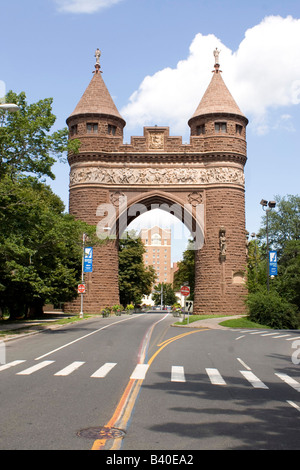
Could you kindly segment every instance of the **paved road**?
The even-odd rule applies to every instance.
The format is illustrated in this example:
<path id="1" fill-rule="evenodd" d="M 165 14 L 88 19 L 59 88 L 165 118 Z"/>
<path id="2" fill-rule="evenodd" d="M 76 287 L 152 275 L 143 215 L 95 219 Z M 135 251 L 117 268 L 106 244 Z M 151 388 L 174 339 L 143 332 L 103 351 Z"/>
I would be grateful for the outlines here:
<path id="1" fill-rule="evenodd" d="M 295 363 L 300 356 L 300 331 L 285 332 L 219 329 L 180 328 L 172 327 L 174 317 L 156 313 L 89 320 L 7 343 L 6 348 L 6 365 L 0 366 L 1 392 L 0 420 L 1 424 L 0 449 L 112 449 L 135 450 L 257 449 L 300 449 L 300 365 Z"/>

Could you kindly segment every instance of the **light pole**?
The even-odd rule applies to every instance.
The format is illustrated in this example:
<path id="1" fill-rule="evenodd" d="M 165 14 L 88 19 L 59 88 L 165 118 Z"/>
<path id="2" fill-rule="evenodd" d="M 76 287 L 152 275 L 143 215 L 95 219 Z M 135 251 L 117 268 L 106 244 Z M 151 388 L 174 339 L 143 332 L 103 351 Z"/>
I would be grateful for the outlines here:
<path id="1" fill-rule="evenodd" d="M 81 279 L 81 283 L 84 284 L 84 266 L 85 248 L 86 235 L 87 234 L 83 233 L 82 242 L 82 262 Z M 80 318 L 83 318 L 83 291 L 81 294 L 81 303 Z"/>
<path id="2" fill-rule="evenodd" d="M 266 230 L 267 250 L 267 290 L 269 293 L 269 279 L 270 261 L 269 247 L 268 228 L 268 214 L 270 210 L 276 206 L 276 202 L 274 201 L 267 201 L 263 199 L 262 199 L 260 203 L 262 205 L 262 209 L 266 212 Z"/>

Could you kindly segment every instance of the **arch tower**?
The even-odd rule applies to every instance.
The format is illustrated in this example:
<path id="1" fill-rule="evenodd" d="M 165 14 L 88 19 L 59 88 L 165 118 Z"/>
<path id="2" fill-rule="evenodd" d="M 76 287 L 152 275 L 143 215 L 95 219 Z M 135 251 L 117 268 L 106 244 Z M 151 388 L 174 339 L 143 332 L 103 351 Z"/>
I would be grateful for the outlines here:
<path id="1" fill-rule="evenodd" d="M 244 312 L 243 296 L 245 292 L 246 244 L 244 188 L 244 166 L 246 162 L 246 128 L 248 121 L 238 107 L 223 80 L 218 62 L 218 50 L 215 51 L 215 65 L 211 81 L 195 112 L 188 122 L 190 129 L 190 142 L 183 145 L 181 137 L 171 136 L 167 126 L 144 126 L 143 136 L 131 137 L 130 144 L 123 144 L 123 129 L 126 124 L 116 107 L 103 80 L 99 59 L 101 51 L 97 50 L 95 72 L 87 88 L 75 109 L 67 119 L 71 139 L 79 139 L 81 143 L 79 153 L 69 153 L 70 181 L 69 212 L 78 218 L 97 226 L 100 234 L 107 233 L 109 241 L 94 250 L 93 272 L 86 274 L 85 312 L 99 312 L 102 307 L 119 303 L 118 276 L 118 237 L 132 220 L 143 211 L 158 208 L 169 211 L 182 220 L 191 231 L 194 239 L 196 285 L 194 303 L 194 314 L 239 314 Z M 75 301 L 68 305 L 68 310 L 79 311 L 80 302 Z"/>

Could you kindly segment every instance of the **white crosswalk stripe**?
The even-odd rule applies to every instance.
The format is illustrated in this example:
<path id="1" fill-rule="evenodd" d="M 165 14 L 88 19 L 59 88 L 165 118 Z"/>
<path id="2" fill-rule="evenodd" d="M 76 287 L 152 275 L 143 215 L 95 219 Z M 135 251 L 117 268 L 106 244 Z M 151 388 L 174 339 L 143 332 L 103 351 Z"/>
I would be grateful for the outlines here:
<path id="1" fill-rule="evenodd" d="M 25 360 L 16 360 L 14 361 L 13 361 L 9 363 L 5 364 L 1 366 L 0 367 L 0 371 L 3 371 L 20 364 L 26 362 Z"/>
<path id="2" fill-rule="evenodd" d="M 116 363 L 106 363 L 97 370 L 91 375 L 91 377 L 98 378 L 103 378 L 118 364 Z"/>
<path id="3" fill-rule="evenodd" d="M 180 366 L 172 366 L 171 371 L 171 381 L 174 382 L 184 382 L 186 381 L 184 371 L 184 367 Z"/>
<path id="4" fill-rule="evenodd" d="M 69 375 L 76 370 L 86 362 L 74 361 L 76 362 L 74 362 L 68 366 L 54 374 L 56 376 L 65 376 Z"/>
<path id="5" fill-rule="evenodd" d="M 288 375 L 283 373 L 276 373 L 274 374 L 278 377 L 293 388 L 299 392 L 300 392 L 300 383 L 298 382 L 294 379 Z"/>
<path id="6" fill-rule="evenodd" d="M 142 380 L 145 378 L 147 370 L 148 370 L 149 366 L 148 364 L 137 364 L 131 376 L 130 375 L 130 379 L 141 380 Z"/>
<path id="7" fill-rule="evenodd" d="M 17 373 L 17 375 L 30 375 L 35 372 L 51 364 L 56 361 L 44 361 L 42 362 L 22 371 Z"/>
<path id="8" fill-rule="evenodd" d="M 210 380 L 212 384 L 217 385 L 226 385 L 226 383 L 225 381 L 217 369 L 213 368 L 206 368 L 206 371 Z"/>
<path id="9" fill-rule="evenodd" d="M 252 384 L 254 388 L 258 388 L 267 389 L 270 387 L 268 387 L 256 376 L 250 371 L 240 371 L 241 374 Z"/>

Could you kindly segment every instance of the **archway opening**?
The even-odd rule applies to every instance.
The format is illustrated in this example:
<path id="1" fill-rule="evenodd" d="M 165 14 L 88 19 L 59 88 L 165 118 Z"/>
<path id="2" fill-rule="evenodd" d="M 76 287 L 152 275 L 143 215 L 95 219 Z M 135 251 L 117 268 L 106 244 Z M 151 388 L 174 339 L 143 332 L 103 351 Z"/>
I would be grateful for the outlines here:
<path id="1" fill-rule="evenodd" d="M 146 230 L 150 231 L 147 242 L 143 243 L 149 247 L 148 260 L 145 253 L 144 262 L 155 269 L 158 283 L 172 284 L 177 262 L 182 261 L 183 253 L 187 250 L 191 250 L 193 254 L 202 247 L 204 240 L 204 210 L 202 204 L 197 205 L 185 204 L 176 196 L 169 198 L 164 193 L 157 191 L 132 199 L 128 205 L 127 196 L 123 194 L 119 201 L 118 207 L 116 211 L 103 219 L 103 229 L 106 229 L 106 237 L 113 238 L 122 242 L 129 232 L 134 229 L 134 236 L 142 238 L 141 233 Z M 181 295 L 179 300 L 183 302 Z"/>

